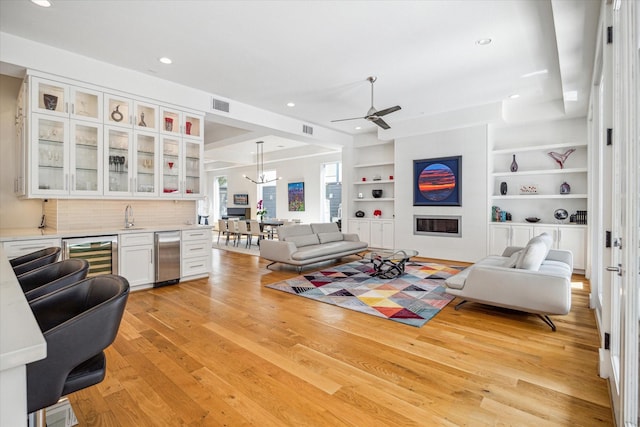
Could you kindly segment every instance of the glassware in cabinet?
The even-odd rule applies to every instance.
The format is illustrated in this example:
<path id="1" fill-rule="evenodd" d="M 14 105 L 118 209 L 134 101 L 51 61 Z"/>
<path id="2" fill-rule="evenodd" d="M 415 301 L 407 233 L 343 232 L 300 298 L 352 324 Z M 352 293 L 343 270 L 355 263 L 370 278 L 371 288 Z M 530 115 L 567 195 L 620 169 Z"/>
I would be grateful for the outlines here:
<path id="1" fill-rule="evenodd" d="M 162 172 L 161 177 L 161 192 L 165 195 L 172 194 L 174 195 L 180 192 L 180 173 L 181 169 L 180 160 L 180 154 L 181 140 L 176 138 L 164 137 L 163 136 L 161 145 L 162 151 L 162 164 L 161 168 Z"/>
<path id="2" fill-rule="evenodd" d="M 131 191 L 131 182 L 129 173 L 131 152 L 132 131 L 125 129 L 109 127 L 105 127 L 105 132 L 106 156 L 105 163 L 108 163 L 108 168 L 105 174 L 105 194 L 111 194 L 128 195 Z"/>
<path id="3" fill-rule="evenodd" d="M 31 157 L 31 193 L 38 195 L 46 195 L 67 194 L 69 190 L 69 142 L 68 138 L 69 126 L 69 119 L 50 117 L 45 115 L 36 114 L 32 115 L 32 146 Z"/>
<path id="4" fill-rule="evenodd" d="M 134 132 L 135 150 L 134 149 L 135 159 L 134 186 L 133 191 L 139 196 L 153 196 L 157 195 L 157 159 L 158 155 L 157 146 L 157 135 L 149 132 Z"/>
<path id="5" fill-rule="evenodd" d="M 103 131 L 101 125 L 86 122 L 72 121 L 70 126 L 71 132 L 71 138 L 70 161 L 71 169 L 70 184 L 71 192 L 81 194 L 102 194 L 102 135 Z"/>

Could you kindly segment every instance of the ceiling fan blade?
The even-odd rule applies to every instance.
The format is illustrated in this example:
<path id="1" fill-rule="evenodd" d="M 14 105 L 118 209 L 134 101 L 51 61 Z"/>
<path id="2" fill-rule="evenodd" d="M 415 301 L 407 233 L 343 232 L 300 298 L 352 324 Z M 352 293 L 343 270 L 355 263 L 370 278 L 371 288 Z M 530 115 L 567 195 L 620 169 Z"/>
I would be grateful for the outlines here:
<path id="1" fill-rule="evenodd" d="M 371 121 L 380 127 L 384 129 L 390 129 L 390 127 L 383 119 L 379 118 L 372 120 Z"/>
<path id="2" fill-rule="evenodd" d="M 366 117 L 353 117 L 355 118 L 350 118 L 334 120 L 331 120 L 331 122 L 336 122 L 347 121 L 352 120 L 363 119 Z"/>
<path id="3" fill-rule="evenodd" d="M 379 117 L 392 113 L 401 109 L 402 108 L 398 105 L 382 110 L 376 112 L 375 115 Z"/>

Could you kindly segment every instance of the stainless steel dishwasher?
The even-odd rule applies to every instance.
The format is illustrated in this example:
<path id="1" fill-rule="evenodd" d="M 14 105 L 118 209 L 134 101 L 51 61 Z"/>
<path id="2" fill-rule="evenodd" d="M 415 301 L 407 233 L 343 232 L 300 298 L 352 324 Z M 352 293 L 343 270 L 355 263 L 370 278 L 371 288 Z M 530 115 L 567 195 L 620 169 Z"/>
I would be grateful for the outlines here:
<path id="1" fill-rule="evenodd" d="M 155 248 L 154 246 L 155 260 L 155 278 L 154 287 L 158 287 L 162 286 L 175 284 L 179 282 L 181 273 L 180 264 L 181 257 L 180 250 L 180 231 L 168 231 L 166 232 L 156 232 L 154 236 Z"/>

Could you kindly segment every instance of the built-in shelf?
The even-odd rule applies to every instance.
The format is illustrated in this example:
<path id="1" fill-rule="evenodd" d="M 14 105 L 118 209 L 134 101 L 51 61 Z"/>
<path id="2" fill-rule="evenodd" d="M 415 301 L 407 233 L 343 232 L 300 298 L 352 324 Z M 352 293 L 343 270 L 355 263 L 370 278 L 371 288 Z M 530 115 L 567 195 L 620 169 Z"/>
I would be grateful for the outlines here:
<path id="1" fill-rule="evenodd" d="M 393 162 L 383 162 L 379 163 L 361 164 L 360 164 L 352 166 L 355 168 L 377 167 L 382 166 L 393 166 L 396 164 Z"/>
<path id="2" fill-rule="evenodd" d="M 377 184 L 394 183 L 394 180 L 373 180 L 369 181 L 360 181 L 353 183 L 356 185 L 370 185 Z"/>
<path id="3" fill-rule="evenodd" d="M 558 194 L 553 195 L 537 194 L 525 194 L 521 195 L 495 195 L 490 197 L 494 200 L 505 200 L 512 199 L 516 200 L 529 199 L 585 199 L 588 197 L 587 194 L 566 194 L 562 195 Z"/>
<path id="4" fill-rule="evenodd" d="M 392 198 L 358 198 L 354 199 L 354 202 L 370 202 L 389 201 L 393 201 L 396 199 Z"/>
<path id="5" fill-rule="evenodd" d="M 507 172 L 494 172 L 492 175 L 495 177 L 503 176 L 505 177 L 509 176 L 509 177 L 521 175 L 538 175 L 561 174 L 586 173 L 588 168 L 569 168 L 567 169 L 561 169 L 539 170 L 520 171 L 514 172 L 509 171 Z"/>
<path id="6" fill-rule="evenodd" d="M 495 154 L 507 154 L 523 152 L 534 151 L 543 151 L 559 149 L 564 148 L 568 148 L 585 146 L 588 144 L 585 142 L 579 142 L 575 143 L 564 143 L 533 146 L 514 147 L 502 149 L 493 150 L 492 153 Z"/>

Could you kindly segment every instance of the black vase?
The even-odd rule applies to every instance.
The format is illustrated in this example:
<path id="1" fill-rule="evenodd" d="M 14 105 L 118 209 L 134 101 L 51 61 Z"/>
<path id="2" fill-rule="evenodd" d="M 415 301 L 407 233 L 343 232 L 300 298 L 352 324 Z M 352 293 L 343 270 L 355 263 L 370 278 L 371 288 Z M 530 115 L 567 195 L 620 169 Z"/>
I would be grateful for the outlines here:
<path id="1" fill-rule="evenodd" d="M 517 172 L 518 168 L 518 165 L 516 161 L 516 157 L 514 153 L 512 162 L 510 166 L 510 171 L 513 172 Z"/>
<path id="2" fill-rule="evenodd" d="M 506 195 L 507 193 L 507 182 L 501 182 L 500 187 L 500 194 L 502 195 Z"/>

